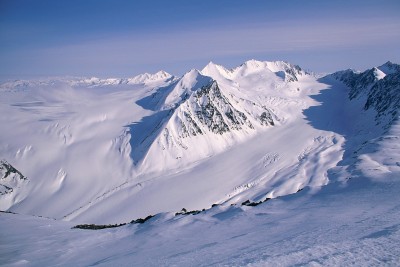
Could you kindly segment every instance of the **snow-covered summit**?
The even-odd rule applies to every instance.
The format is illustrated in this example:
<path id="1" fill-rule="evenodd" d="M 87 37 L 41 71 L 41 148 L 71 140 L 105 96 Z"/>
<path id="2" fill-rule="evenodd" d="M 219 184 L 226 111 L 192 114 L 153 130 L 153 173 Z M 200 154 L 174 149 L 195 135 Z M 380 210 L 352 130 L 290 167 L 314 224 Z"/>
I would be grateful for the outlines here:
<path id="1" fill-rule="evenodd" d="M 148 83 L 157 81 L 162 80 L 167 80 L 173 77 L 172 75 L 162 70 L 152 74 L 146 73 L 135 76 L 136 77 L 126 79 L 127 83 L 129 84 Z"/>
<path id="2" fill-rule="evenodd" d="M 400 65 L 390 62 L 392 61 L 387 61 L 387 62 L 378 67 L 377 68 L 381 71 L 387 75 L 388 74 L 399 73 L 400 71 Z"/>
<path id="3" fill-rule="evenodd" d="M 159 115 L 155 114 L 153 118 L 160 117 L 156 120 L 153 131 L 136 147 L 132 149 L 136 163 L 145 159 L 144 164 L 145 165 L 161 155 L 164 160 L 161 168 L 169 168 L 177 164 L 192 162 L 201 158 L 221 152 L 231 145 L 247 139 L 257 133 L 260 128 L 274 125 L 275 116 L 272 111 L 262 104 L 236 96 L 238 87 L 231 87 L 232 83 L 225 83 L 227 70 L 221 66 L 210 63 L 201 71 L 193 69 L 188 72 L 171 84 L 168 90 L 162 88 L 153 94 L 149 101 L 162 97 L 163 92 L 167 92 L 163 106 L 156 105 Z M 132 132 L 131 140 L 135 139 L 135 133 Z M 181 162 L 177 161 L 178 157 Z"/>
<path id="4" fill-rule="evenodd" d="M 292 82 L 297 81 L 302 76 L 308 74 L 299 67 L 300 66 L 295 65 L 282 61 L 259 61 L 254 59 L 247 61 L 238 67 L 233 69 L 233 72 L 237 75 L 249 75 L 247 74 L 263 71 L 269 71 L 273 73 L 281 78 L 286 82 Z"/>
<path id="5" fill-rule="evenodd" d="M 226 79 L 231 79 L 234 77 L 233 72 L 232 70 L 229 70 L 224 67 L 221 65 L 215 64 L 214 62 L 210 61 L 201 71 L 202 74 L 212 77 L 215 79 L 218 77 L 222 77 Z"/>
<path id="6" fill-rule="evenodd" d="M 231 69 L 227 69 L 224 67 L 211 62 L 202 70 L 202 73 L 206 75 L 215 76 L 221 75 L 225 78 L 230 79 L 236 79 L 240 77 L 251 75 L 251 74 L 268 75 L 267 73 L 271 73 L 282 79 L 286 82 L 291 82 L 298 81 L 299 77 L 309 74 L 302 70 L 299 66 L 295 65 L 282 61 L 260 61 L 252 59 L 247 61 L 239 66 Z M 271 79 L 273 78 L 271 75 Z"/>
<path id="7" fill-rule="evenodd" d="M 198 69 L 193 69 L 186 73 L 177 81 L 172 90 L 166 98 L 165 103 L 167 107 L 174 106 L 185 100 L 195 91 L 201 88 L 210 84 L 213 80 L 211 77 L 203 75 Z"/>

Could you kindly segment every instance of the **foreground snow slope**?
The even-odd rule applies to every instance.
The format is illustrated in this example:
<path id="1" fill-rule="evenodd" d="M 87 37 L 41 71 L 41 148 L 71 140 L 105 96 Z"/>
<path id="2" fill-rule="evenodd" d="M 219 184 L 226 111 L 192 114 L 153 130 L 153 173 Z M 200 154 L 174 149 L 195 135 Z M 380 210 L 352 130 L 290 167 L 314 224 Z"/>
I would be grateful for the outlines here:
<path id="1" fill-rule="evenodd" d="M 141 225 L 137 224 L 102 230 L 89 230 L 71 229 L 74 223 L 14 214 L 0 214 L 0 229 L 8 229 L 1 234 L 0 253 L 0 262 L 5 266 L 147 266 L 292 266 L 296 265 L 317 266 L 398 266 L 400 262 L 400 204 L 400 184 L 398 179 L 382 179 L 374 182 L 365 177 L 353 178 L 345 184 L 332 183 L 313 195 L 308 189 L 291 196 L 271 200 L 256 207 L 234 206 L 215 207 L 207 212 L 196 215 L 178 216 L 171 214 L 161 214 Z"/>

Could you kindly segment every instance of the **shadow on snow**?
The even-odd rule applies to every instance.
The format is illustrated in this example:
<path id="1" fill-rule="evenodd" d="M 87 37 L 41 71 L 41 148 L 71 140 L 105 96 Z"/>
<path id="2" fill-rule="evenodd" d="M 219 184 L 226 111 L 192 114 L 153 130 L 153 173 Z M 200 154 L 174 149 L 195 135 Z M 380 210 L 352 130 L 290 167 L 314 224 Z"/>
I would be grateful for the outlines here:
<path id="1" fill-rule="evenodd" d="M 370 139 L 379 137 L 382 133 L 381 127 L 377 127 L 375 120 L 363 108 L 365 103 L 362 99 L 349 101 L 349 88 L 340 82 L 328 77 L 324 77 L 317 81 L 326 85 L 326 89 L 322 89 L 319 94 L 309 96 L 314 100 L 318 101 L 320 105 L 310 107 L 303 111 L 305 118 L 311 126 L 317 129 L 337 133 L 345 138 L 345 142 L 343 146 L 344 152 L 343 159 L 336 165 L 341 166 L 350 166 L 356 162 L 358 157 L 358 151 L 364 147 Z M 334 174 L 328 172 L 329 177 Z M 348 171 L 353 171 L 353 167 L 352 169 Z"/>
<path id="2" fill-rule="evenodd" d="M 131 136 L 130 140 L 131 152 L 131 157 L 134 163 L 137 164 L 144 158 L 153 142 L 161 132 L 165 123 L 167 123 L 172 114 L 173 109 L 161 110 L 160 109 L 164 104 L 167 96 L 173 89 L 176 84 L 175 82 L 165 87 L 160 87 L 154 93 L 135 102 L 144 109 L 154 111 L 152 115 L 144 117 L 138 122 L 134 122 L 124 127 L 128 127 Z"/>

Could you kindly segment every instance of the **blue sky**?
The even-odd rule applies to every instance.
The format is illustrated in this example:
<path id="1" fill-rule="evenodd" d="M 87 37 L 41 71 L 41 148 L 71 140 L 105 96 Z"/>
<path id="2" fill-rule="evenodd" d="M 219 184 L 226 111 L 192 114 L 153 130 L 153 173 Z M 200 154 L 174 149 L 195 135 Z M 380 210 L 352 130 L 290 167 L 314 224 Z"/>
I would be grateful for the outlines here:
<path id="1" fill-rule="evenodd" d="M 75 76 L 128 77 L 147 72 L 155 72 L 162 69 L 176 75 L 181 75 L 192 68 L 201 68 L 211 61 L 229 67 L 234 67 L 249 59 L 268 60 L 284 60 L 316 72 L 328 72 L 347 68 L 364 69 L 382 64 L 388 60 L 400 64 L 400 0 L 362 1 L 297 1 L 293 0 L 279 1 L 235 0 L 167 1 L 75 0 L 0 0 L 0 79 L 8 79 L 71 75 Z"/>

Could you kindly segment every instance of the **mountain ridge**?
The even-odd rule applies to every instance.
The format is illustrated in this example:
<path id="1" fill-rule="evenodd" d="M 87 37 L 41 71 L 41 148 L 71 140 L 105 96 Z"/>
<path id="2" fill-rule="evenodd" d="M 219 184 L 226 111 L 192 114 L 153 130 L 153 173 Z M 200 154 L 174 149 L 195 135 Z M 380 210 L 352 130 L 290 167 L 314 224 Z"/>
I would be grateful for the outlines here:
<path id="1" fill-rule="evenodd" d="M 379 123 L 379 117 L 383 117 L 387 115 L 390 115 L 389 121 L 385 122 L 388 125 L 398 118 L 398 111 L 400 107 L 400 97 L 398 93 L 399 89 L 400 73 L 400 66 L 389 61 L 382 65 L 362 72 L 356 72 L 352 70 L 349 70 L 338 72 L 331 74 L 332 77 L 342 82 L 350 87 L 349 95 L 350 99 L 361 98 L 365 98 L 365 102 L 364 109 L 367 110 L 371 108 L 375 109 L 377 111 L 376 122 Z"/>

